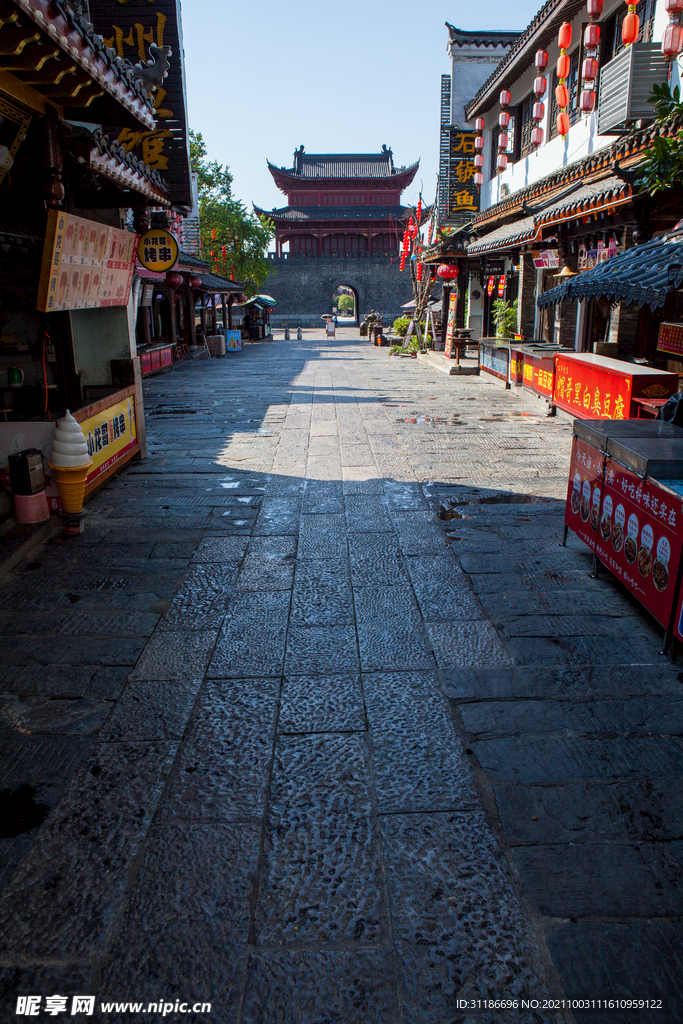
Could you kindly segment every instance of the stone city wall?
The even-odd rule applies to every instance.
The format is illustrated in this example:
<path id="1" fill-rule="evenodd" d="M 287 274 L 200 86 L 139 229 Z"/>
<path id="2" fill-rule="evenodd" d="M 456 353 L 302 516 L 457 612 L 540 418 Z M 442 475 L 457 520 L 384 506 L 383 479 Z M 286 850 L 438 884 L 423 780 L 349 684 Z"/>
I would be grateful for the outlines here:
<path id="1" fill-rule="evenodd" d="M 401 274 L 398 259 L 391 263 L 389 257 L 317 257 L 291 259 L 287 256 L 268 258 L 271 272 L 261 291 L 276 299 L 278 304 L 270 318 L 274 326 L 312 325 L 324 314 L 332 312 L 332 296 L 337 286 L 346 285 L 355 290 L 358 298 L 358 312 L 360 320 L 373 308 L 384 314 L 384 325 L 389 326 L 394 319 L 402 314 L 401 306 L 413 298 L 410 276 L 407 268 Z"/>

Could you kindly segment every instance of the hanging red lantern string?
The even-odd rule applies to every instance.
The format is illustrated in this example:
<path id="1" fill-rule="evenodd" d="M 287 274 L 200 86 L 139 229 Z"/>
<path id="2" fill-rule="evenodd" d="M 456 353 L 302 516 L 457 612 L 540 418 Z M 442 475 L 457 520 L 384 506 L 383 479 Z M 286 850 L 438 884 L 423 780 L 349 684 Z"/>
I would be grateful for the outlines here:
<path id="1" fill-rule="evenodd" d="M 669 16 L 669 24 L 665 29 L 662 38 L 661 51 L 670 64 L 672 60 L 676 58 L 683 48 L 683 27 L 681 23 L 681 15 L 683 11 L 683 0 L 665 0 L 665 9 Z"/>
<path id="2" fill-rule="evenodd" d="M 558 79 L 558 85 L 555 92 L 557 104 L 559 111 L 556 124 L 559 136 L 566 137 L 569 127 L 569 118 L 567 109 L 569 98 L 566 80 L 570 72 L 571 62 L 566 50 L 571 46 L 572 32 L 572 25 L 568 22 L 564 22 L 560 28 L 558 36 L 558 44 L 560 48 L 560 54 L 558 58 L 556 68 Z"/>
<path id="3" fill-rule="evenodd" d="M 588 24 L 584 32 L 584 43 L 585 57 L 582 67 L 582 91 L 579 104 L 582 113 L 591 113 L 596 107 L 596 86 L 599 70 L 599 51 L 601 30 L 599 24 Z"/>
<path id="4" fill-rule="evenodd" d="M 533 105 L 532 110 L 532 120 L 536 123 L 531 132 L 531 143 L 536 148 L 542 144 L 544 136 L 543 128 L 539 126 L 545 115 L 545 104 L 540 100 L 547 93 L 547 79 L 545 75 L 541 74 L 534 79 L 534 93 L 536 97 L 536 101 Z M 537 69 L 542 71 L 547 67 L 548 61 L 548 56 L 547 51 L 541 50 L 536 52 L 535 63 Z"/>
<path id="5" fill-rule="evenodd" d="M 506 108 L 511 104 L 511 94 L 509 90 L 503 89 L 499 95 L 499 102 L 501 109 L 498 121 L 501 130 L 498 135 L 498 146 L 497 169 L 499 171 L 505 170 L 507 166 L 507 151 L 509 139 L 508 134 L 506 130 L 510 123 L 510 115 Z"/>
<path id="6" fill-rule="evenodd" d="M 422 199 L 420 198 L 418 202 L 416 217 L 417 226 L 419 230 L 421 220 L 422 206 Z"/>
<path id="7" fill-rule="evenodd" d="M 419 262 L 417 266 L 417 270 L 416 274 L 417 280 L 419 283 L 422 279 L 423 271 L 423 263 Z"/>
<path id="8" fill-rule="evenodd" d="M 483 183 L 483 175 L 482 171 L 483 165 L 483 154 L 484 142 L 483 133 L 485 129 L 485 122 L 483 118 L 477 118 L 475 121 L 475 128 L 477 135 L 474 142 L 475 150 L 475 154 L 473 160 L 475 168 L 476 168 L 473 180 L 475 185 L 480 188 Z"/>
<path id="9" fill-rule="evenodd" d="M 638 40 L 640 29 L 640 20 L 636 12 L 636 5 L 632 3 L 628 3 L 628 12 L 624 18 L 622 25 L 622 40 L 625 46 L 631 45 Z"/>
<path id="10" fill-rule="evenodd" d="M 213 242 L 214 240 L 215 242 L 217 235 L 216 229 L 214 229 L 213 228 L 211 236 Z"/>

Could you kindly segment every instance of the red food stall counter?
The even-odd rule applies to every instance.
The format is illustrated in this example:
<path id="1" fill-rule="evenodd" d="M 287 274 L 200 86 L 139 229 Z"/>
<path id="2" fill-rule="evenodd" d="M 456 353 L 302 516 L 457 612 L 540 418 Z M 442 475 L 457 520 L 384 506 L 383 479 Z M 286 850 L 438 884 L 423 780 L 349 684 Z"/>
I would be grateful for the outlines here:
<path id="1" fill-rule="evenodd" d="M 575 416 L 590 419 L 629 419 L 638 417 L 638 404 L 633 400 L 641 398 L 667 398 L 678 390 L 678 374 L 589 353 L 560 352 L 555 354 L 555 368 L 553 396 L 553 405 Z"/>

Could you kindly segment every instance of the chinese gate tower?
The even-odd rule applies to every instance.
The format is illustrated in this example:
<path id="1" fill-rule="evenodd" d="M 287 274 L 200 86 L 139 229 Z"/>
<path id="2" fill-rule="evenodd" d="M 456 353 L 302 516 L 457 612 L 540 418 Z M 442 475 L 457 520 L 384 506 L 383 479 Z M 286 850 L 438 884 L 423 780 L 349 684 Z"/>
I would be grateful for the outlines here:
<path id="1" fill-rule="evenodd" d="M 276 184 L 287 195 L 288 206 L 268 211 L 255 207 L 256 212 L 270 218 L 275 226 L 275 252 L 270 254 L 270 276 L 264 289 L 278 301 L 277 311 L 270 319 L 276 324 L 319 326 L 321 316 L 332 311 L 333 296 L 339 287 L 355 294 L 356 317 L 360 319 L 373 308 L 385 314 L 385 325 L 401 314 L 401 306 L 413 298 L 409 272 L 399 272 L 399 251 L 405 227 L 414 210 L 401 204 L 401 195 L 415 177 L 420 162 L 399 169 L 394 166 L 392 150 L 384 146 L 378 154 L 307 154 L 302 145 L 295 153 L 291 169 L 267 165 Z M 289 252 L 282 251 L 288 242 Z"/>

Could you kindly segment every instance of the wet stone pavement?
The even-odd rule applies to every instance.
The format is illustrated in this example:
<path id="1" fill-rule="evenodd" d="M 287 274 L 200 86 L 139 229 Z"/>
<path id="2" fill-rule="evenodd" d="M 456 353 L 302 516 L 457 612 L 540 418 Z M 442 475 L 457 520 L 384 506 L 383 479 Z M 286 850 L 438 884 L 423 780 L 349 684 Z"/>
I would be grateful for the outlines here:
<path id="1" fill-rule="evenodd" d="M 17 994 L 92 993 L 105 1000 L 211 1002 L 213 1024 L 518 1024 L 683 1021 L 683 838 L 681 670 L 659 655 L 659 632 L 609 577 L 591 580 L 589 554 L 575 538 L 560 548 L 571 427 L 482 378 L 451 378 L 409 359 L 391 359 L 346 329 L 333 342 L 307 331 L 303 342 L 249 345 L 241 355 L 184 365 L 145 384 L 149 457 L 110 483 L 91 503 L 86 533 L 76 540 L 54 540 L 1 581 L 0 602 L 3 660 L 0 694 L 0 1015 L 13 1021 Z M 663 1010 L 555 1008 L 545 1000 L 663 999 Z M 458 1001 L 518 1000 L 516 1011 Z"/>

